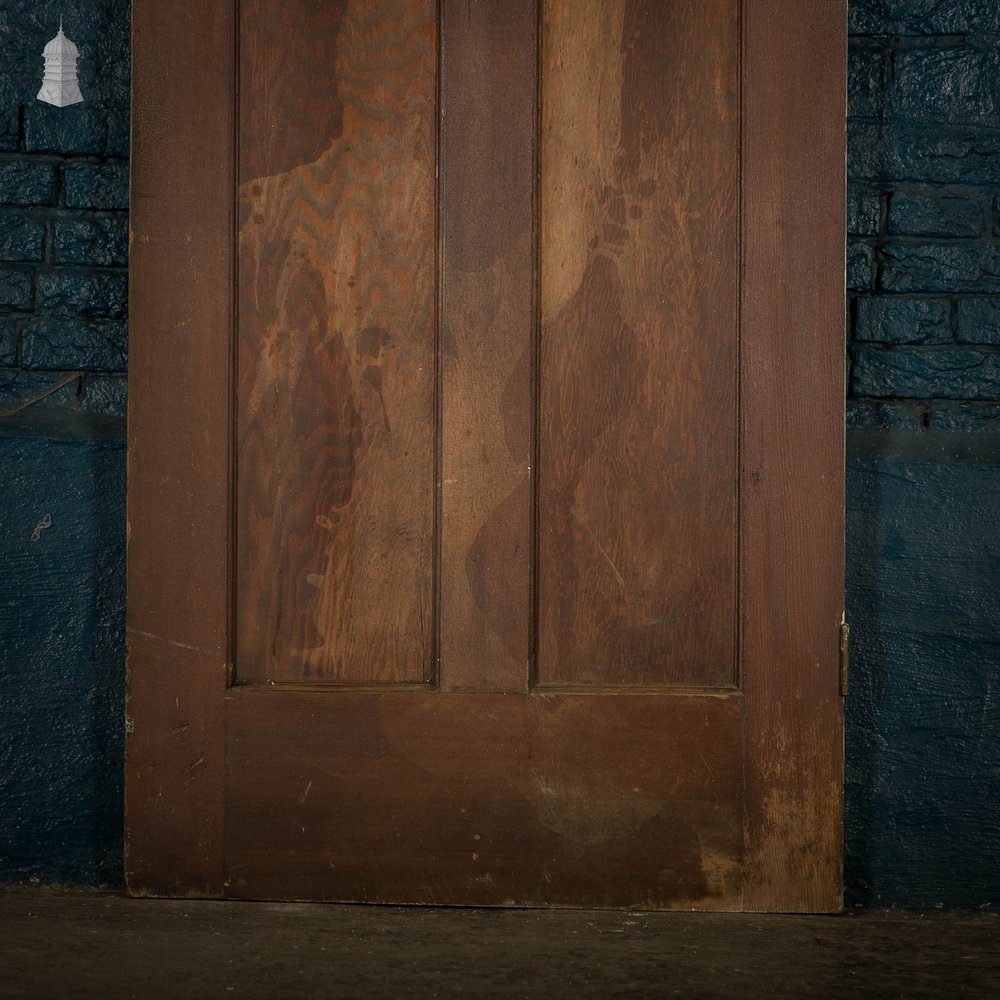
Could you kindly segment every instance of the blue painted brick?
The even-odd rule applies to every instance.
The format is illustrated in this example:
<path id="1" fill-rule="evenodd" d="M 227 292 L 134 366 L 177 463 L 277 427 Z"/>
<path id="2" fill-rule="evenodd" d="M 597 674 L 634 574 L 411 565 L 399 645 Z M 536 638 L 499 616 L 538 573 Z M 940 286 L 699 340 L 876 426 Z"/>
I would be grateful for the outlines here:
<path id="1" fill-rule="evenodd" d="M 884 0 L 850 0 L 848 7 L 848 30 L 851 35 L 880 34 L 888 32 L 888 18 Z"/>
<path id="2" fill-rule="evenodd" d="M 978 237 L 984 232 L 987 215 L 987 197 L 983 194 L 953 194 L 896 192 L 889 200 L 887 223 L 887 230 L 890 235 L 903 235 L 945 237 Z"/>
<path id="3" fill-rule="evenodd" d="M 31 152 L 43 152 L 82 155 L 103 155 L 105 151 L 106 123 L 105 115 L 85 103 L 64 108 L 56 108 L 36 101 L 25 107 L 25 148 Z"/>
<path id="4" fill-rule="evenodd" d="M 0 150 L 7 151 L 18 150 L 20 141 L 20 96 L 19 89 L 9 79 L 4 79 L 4 74 L 0 71 Z"/>
<path id="5" fill-rule="evenodd" d="M 30 271 L 9 269 L 0 269 L 0 309 L 21 310 L 30 310 L 31 302 L 32 283 Z"/>
<path id="6" fill-rule="evenodd" d="M 854 345 L 851 349 L 852 360 L 850 390 L 853 396 L 967 400 L 1000 398 L 1000 354 L 995 351 L 951 348 L 893 348 L 870 345 Z"/>
<path id="7" fill-rule="evenodd" d="M 123 374 L 87 374 L 83 381 L 80 403 L 82 409 L 89 412 L 125 417 L 127 409 L 127 377 Z"/>
<path id="8" fill-rule="evenodd" d="M 57 261 L 61 263 L 103 265 L 126 265 L 128 257 L 128 242 L 127 219 L 123 216 L 109 219 L 61 221 L 55 224 L 55 252 Z"/>
<path id="9" fill-rule="evenodd" d="M 68 163 L 63 170 L 66 208 L 109 210 L 128 209 L 128 169 L 126 164 L 104 164 Z"/>
<path id="10" fill-rule="evenodd" d="M 882 248 L 881 282 L 883 290 L 908 293 L 923 292 L 940 293 L 969 292 L 1000 293 L 1000 248 L 988 245 L 948 244 L 926 244 L 917 246 L 888 245 Z"/>
<path id="11" fill-rule="evenodd" d="M 852 48 L 848 55 L 848 113 L 851 118 L 876 116 L 880 113 L 883 103 L 883 86 L 885 55 L 882 49 Z"/>
<path id="12" fill-rule="evenodd" d="M 972 344 L 1000 344 L 1000 299 L 979 297 L 958 300 L 957 338 L 960 342 Z"/>
<path id="13" fill-rule="evenodd" d="M 1000 194 L 994 197 L 992 205 L 992 227 L 994 236 L 1000 236 Z"/>
<path id="14" fill-rule="evenodd" d="M 0 202 L 7 205 L 30 206 L 41 206 L 53 204 L 56 196 L 56 178 L 54 165 L 19 161 L 0 162 Z"/>
<path id="15" fill-rule="evenodd" d="M 19 262 L 37 262 L 43 259 L 45 232 L 44 224 L 38 220 L 9 216 L 0 217 L 0 261 Z"/>
<path id="16" fill-rule="evenodd" d="M 858 298 L 855 336 L 856 340 L 915 344 L 948 342 L 951 338 L 951 309 L 948 301 L 939 299 L 909 299 L 889 297 Z"/>
<path id="17" fill-rule="evenodd" d="M 963 122 L 981 126 L 1000 126 L 1000 55 L 991 48 L 983 50 L 970 47 L 950 48 L 918 47 L 899 51 L 896 55 L 894 65 L 894 83 L 890 92 L 889 107 L 892 114 L 914 121 L 952 125 Z"/>
<path id="18" fill-rule="evenodd" d="M 127 277 L 125 273 L 77 273 L 64 271 L 40 272 L 36 278 L 36 306 L 41 312 L 79 315 L 83 317 L 103 317 L 120 318 L 125 315 L 127 304 Z"/>
<path id="19" fill-rule="evenodd" d="M 0 318 L 0 366 L 12 366 L 16 363 L 17 345 L 17 329 L 15 320 Z M 2 403 L 0 403 L 0 409 L 2 409 Z"/>
<path id="20" fill-rule="evenodd" d="M 928 415 L 928 427 L 933 430 L 960 431 L 964 432 L 988 430 L 994 432 L 1000 431 L 1000 403 L 988 401 L 980 402 L 936 403 Z"/>
<path id="21" fill-rule="evenodd" d="M 874 279 L 874 249 L 872 245 L 853 240 L 848 243 L 846 273 L 848 289 L 854 291 L 869 291 L 872 287 Z"/>
<path id="22" fill-rule="evenodd" d="M 1000 130 L 981 126 L 928 127 L 912 123 L 889 122 L 885 125 L 859 122 L 850 126 L 848 141 L 848 174 L 852 181 L 912 181 L 937 183 L 1000 184 Z"/>
<path id="23" fill-rule="evenodd" d="M 927 409 L 925 404 L 908 400 L 848 399 L 846 411 L 846 426 L 848 430 L 873 428 L 919 430 L 923 428 Z"/>
<path id="24" fill-rule="evenodd" d="M 0 498 L 0 567 L 0 628 L 5 640 L 0 662 L 0 701 L 4 714 L 3 821 L 0 825 L 0 881 L 28 880 L 93 883 L 121 879 L 123 722 L 125 471 L 123 442 L 110 431 L 97 434 L 98 421 L 85 413 L 49 413 L 36 422 L 37 434 L 0 435 L 0 463 L 6 472 Z M 48 513 L 52 525 L 32 542 L 34 527 Z"/>
<path id="25" fill-rule="evenodd" d="M 19 140 L 19 107 L 0 106 L 0 150 L 7 151 L 13 151 L 18 148 Z"/>
<path id="26" fill-rule="evenodd" d="M 897 0 L 850 0 L 849 6 L 853 14 L 855 7 L 868 8 L 871 13 L 883 12 L 884 30 L 901 34 L 918 35 L 957 35 L 973 33 L 1000 33 L 1000 7 L 995 0 Z"/>
<path id="27" fill-rule="evenodd" d="M 75 406 L 77 401 L 79 377 L 67 381 L 65 376 L 42 372 L 0 371 L 0 413 L 7 413 L 28 406 L 40 406 L 45 408 Z"/>
<path id="28" fill-rule="evenodd" d="M 107 129 L 107 156 L 128 158 L 130 150 L 130 126 L 127 106 L 118 113 L 109 115 Z"/>
<path id="29" fill-rule="evenodd" d="M 77 369 L 87 371 L 124 371 L 126 366 L 126 325 L 119 321 L 84 321 L 63 317 L 35 317 L 24 323 L 22 330 L 22 366 L 27 369 L 54 370 Z"/>
<path id="30" fill-rule="evenodd" d="M 991 498 L 1000 495 L 1000 468 L 995 461 L 941 461 L 954 448 L 943 445 L 933 433 L 911 434 L 896 434 L 913 458 L 850 459 L 847 465 L 847 551 L 846 612 L 852 625 L 851 694 L 846 702 L 845 879 L 848 900 L 875 905 L 919 908 L 980 907 L 991 913 L 1000 899 L 1000 840 L 988 833 L 1000 829 L 1000 706 L 997 699 L 997 622 L 1000 617 L 1000 589 L 996 585 L 1000 555 L 1000 516 Z"/>
<path id="31" fill-rule="evenodd" d="M 879 230 L 881 211 L 881 200 L 879 191 L 864 188 L 859 185 L 852 184 L 849 188 L 847 194 L 847 230 L 850 235 L 869 236 L 875 236 Z"/>

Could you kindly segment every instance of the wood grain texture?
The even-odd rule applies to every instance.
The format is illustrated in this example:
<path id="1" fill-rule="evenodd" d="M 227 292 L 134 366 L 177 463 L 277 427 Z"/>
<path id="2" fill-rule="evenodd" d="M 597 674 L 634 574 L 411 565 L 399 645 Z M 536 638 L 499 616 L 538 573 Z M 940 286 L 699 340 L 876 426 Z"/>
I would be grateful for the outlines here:
<path id="1" fill-rule="evenodd" d="M 241 681 L 418 682 L 431 677 L 434 614 L 436 171 L 437 14 L 434 0 L 352 0 L 326 5 L 301 1 L 279 4 L 248 0 L 240 5 L 240 168 L 238 257 L 237 676 Z"/>
<path id="2" fill-rule="evenodd" d="M 434 335 L 436 5 L 407 0 L 301 5 L 309 32 L 326 13 L 337 34 L 333 72 L 312 118 L 329 142 L 290 122 L 273 130 L 247 106 L 242 182 L 234 174 L 235 3 L 135 2 L 136 41 L 130 446 L 128 881 L 130 892 L 393 902 L 834 910 L 840 905 L 841 719 L 836 657 L 842 588 L 843 3 L 743 5 L 742 364 L 723 364 L 737 263 L 731 236 L 737 179 L 722 180 L 733 135 L 734 4 L 550 3 L 543 28 L 585 9 L 583 28 L 563 31 L 564 64 L 541 82 L 548 108 L 599 109 L 614 141 L 564 125 L 542 158 L 541 332 L 532 358 L 527 210 L 531 182 L 530 111 L 513 110 L 507 147 L 494 120 L 533 88 L 532 5 L 443 3 L 444 116 L 441 358 Z M 373 684 L 428 680 L 433 638 L 434 431 L 442 426 L 442 490 L 442 595 L 442 691 L 294 691 L 257 684 L 225 688 L 230 641 L 248 649 L 246 679 Z M 531 362 L 539 385 L 540 682 L 590 685 L 588 693 L 525 691 L 523 651 L 529 649 L 527 547 L 530 536 Z M 664 684 L 732 685 L 734 581 L 711 561 L 713 525 L 735 558 L 732 428 L 740 395 L 741 691 L 684 693 Z M 248 47 L 243 79 L 308 95 L 285 56 Z M 231 433 L 237 430 L 237 623 L 228 622 Z M 651 61 L 707 108 L 704 124 L 651 88 Z M 293 37 L 298 22 L 276 6 L 245 0 L 241 13 L 260 38 L 262 16 Z M 672 631 L 652 629 L 654 597 L 684 611 Z M 684 27 L 694 9 L 717 29 L 694 43 Z M 233 301 L 240 303 L 238 387 L 232 386 Z M 687 634 L 699 622 L 707 654 L 686 654 Z M 305 67 L 324 62 L 328 43 L 313 39 Z M 657 691 L 596 692 L 600 684 L 659 686 Z M 468 125 L 447 120 L 467 100 Z M 676 519 L 694 533 L 688 541 L 672 536 Z M 239 243 L 233 231 L 234 192 L 239 194 Z M 444 377 L 436 415 L 435 365 Z M 630 597 L 614 597 L 600 572 Z"/>
<path id="3" fill-rule="evenodd" d="M 540 696 L 414 692 L 317 694 L 247 687 L 229 690 L 230 749 L 227 807 L 227 895 L 240 898 L 294 898 L 487 905 L 628 906 L 644 908 L 738 909 L 742 844 L 740 696 Z"/>
<path id="4" fill-rule="evenodd" d="M 531 562 L 530 480 L 532 403 L 534 166 L 537 20 L 534 0 L 446 0 L 442 5 L 442 98 L 445 111 L 441 135 L 442 499 L 442 544 L 440 685 L 444 690 L 525 691 L 528 681 Z"/>
<path id="5" fill-rule="evenodd" d="M 688 0 L 651 4 L 634 0 L 551 0 L 542 4 L 540 211 L 539 597 L 538 680 L 541 684 L 664 684 L 731 686 L 735 683 L 735 598 L 738 191 L 738 4 L 733 0 Z"/>
<path id="6" fill-rule="evenodd" d="M 843 340 L 844 292 L 845 4 L 840 0 L 811 3 L 806 13 L 798 0 L 778 0 L 765 4 L 746 4 L 744 16 L 744 235 L 741 488 L 742 496 L 743 687 L 747 700 L 747 909 L 821 911 L 841 908 L 843 724 L 838 685 L 838 629 L 843 606 Z"/>
<path id="7" fill-rule="evenodd" d="M 130 894 L 216 895 L 222 891 L 224 740 L 223 700 L 227 661 L 229 464 L 233 146 L 234 17 L 232 4 L 192 0 L 135 0 L 133 7 L 133 124 L 131 174 L 130 338 L 128 446 L 127 688 L 125 880 Z"/>

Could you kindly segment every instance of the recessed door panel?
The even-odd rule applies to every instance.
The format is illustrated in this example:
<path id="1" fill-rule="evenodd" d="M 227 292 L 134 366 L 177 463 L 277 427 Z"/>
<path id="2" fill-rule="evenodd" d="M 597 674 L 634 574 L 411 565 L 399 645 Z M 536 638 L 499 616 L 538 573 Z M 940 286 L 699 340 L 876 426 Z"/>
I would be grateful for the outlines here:
<path id="1" fill-rule="evenodd" d="M 736 502 L 739 210 L 739 12 L 736 0 L 648 3 L 629 0 L 545 0 L 541 23 L 539 440 L 538 444 L 539 684 L 732 686 L 735 682 Z"/>
<path id="2" fill-rule="evenodd" d="M 241 682 L 377 683 L 426 681 L 433 670 L 436 411 L 436 283 L 437 8 L 433 0 L 349 0 L 328 4 L 247 0 L 239 6 L 239 138 L 236 444 L 236 675 Z"/>

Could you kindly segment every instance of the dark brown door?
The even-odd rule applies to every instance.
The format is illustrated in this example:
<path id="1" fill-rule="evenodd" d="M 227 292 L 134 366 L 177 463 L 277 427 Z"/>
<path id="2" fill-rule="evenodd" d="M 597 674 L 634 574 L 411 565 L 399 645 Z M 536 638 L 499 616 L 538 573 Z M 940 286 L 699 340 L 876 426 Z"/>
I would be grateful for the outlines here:
<path id="1" fill-rule="evenodd" d="M 842 732 L 837 663 L 842 581 L 843 2 L 711 0 L 198 0 L 135 0 L 127 875 L 132 893 L 433 903 L 827 910 L 840 908 Z"/>

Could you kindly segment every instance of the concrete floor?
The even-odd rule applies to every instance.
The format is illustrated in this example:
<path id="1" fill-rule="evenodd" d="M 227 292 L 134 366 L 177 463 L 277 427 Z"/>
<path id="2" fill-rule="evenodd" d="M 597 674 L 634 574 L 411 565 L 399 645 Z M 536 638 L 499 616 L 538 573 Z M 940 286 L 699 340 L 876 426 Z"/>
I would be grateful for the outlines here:
<path id="1" fill-rule="evenodd" d="M 429 909 L 292 904 L 133 900 L 114 895 L 44 889 L 0 891 L 0 997 L 202 998 L 527 997 L 563 998 L 678 997 L 1000 997 L 1000 919 L 995 915 L 850 914 L 838 917 L 807 917 L 568 911 Z"/>

